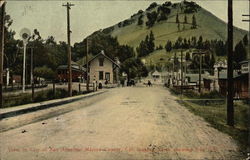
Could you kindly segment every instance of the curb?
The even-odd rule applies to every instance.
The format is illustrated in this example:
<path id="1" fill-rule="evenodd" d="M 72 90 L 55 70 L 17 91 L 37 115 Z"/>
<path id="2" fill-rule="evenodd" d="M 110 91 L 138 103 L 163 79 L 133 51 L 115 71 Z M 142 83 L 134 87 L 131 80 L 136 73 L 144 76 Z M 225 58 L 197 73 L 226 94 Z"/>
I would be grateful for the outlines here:
<path id="1" fill-rule="evenodd" d="M 102 94 L 108 91 L 101 91 L 99 92 L 92 93 L 85 95 L 80 95 L 76 97 L 70 97 L 64 98 L 60 100 L 59 98 L 58 101 L 54 102 L 49 102 L 46 104 L 37 104 L 31 107 L 29 107 L 17 110 L 7 112 L 3 113 L 0 114 L 0 120 L 4 119 L 5 118 L 17 116 L 19 115 L 28 113 L 33 112 L 40 110 L 47 109 L 53 107 L 59 106 L 61 105 L 70 103 L 87 98 Z"/>

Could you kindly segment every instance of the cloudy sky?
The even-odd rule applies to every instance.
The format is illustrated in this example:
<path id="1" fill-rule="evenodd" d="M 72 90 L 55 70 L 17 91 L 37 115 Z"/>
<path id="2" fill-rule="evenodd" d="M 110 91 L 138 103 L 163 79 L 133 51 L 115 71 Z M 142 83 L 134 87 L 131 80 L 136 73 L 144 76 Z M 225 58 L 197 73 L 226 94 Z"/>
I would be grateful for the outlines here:
<path id="1" fill-rule="evenodd" d="M 83 1 L 70 1 L 76 5 L 72 7 L 71 12 L 72 43 L 81 41 L 85 37 L 95 31 L 115 24 L 128 18 L 140 9 L 145 10 L 153 1 L 149 0 L 110 0 L 106 1 L 102 0 L 94 0 L 90 1 L 82 0 Z M 14 21 L 11 28 L 17 32 L 17 38 L 19 38 L 19 33 L 22 28 L 29 28 L 30 30 L 37 29 L 39 30 L 42 37 L 46 38 L 50 35 L 54 36 L 57 41 L 66 41 L 66 8 L 61 5 L 67 2 L 58 0 L 50 1 L 42 0 L 44 1 L 21 1 L 9 0 L 7 4 L 7 11 L 11 16 Z M 193 0 L 201 6 L 216 15 L 221 19 L 225 21 L 227 20 L 227 0 Z M 245 30 L 249 30 L 249 23 L 242 22 L 242 14 L 249 14 L 249 4 L 248 0 L 234 0 L 234 25 Z M 160 4 L 164 3 L 164 1 L 155 1 Z M 175 0 L 177 3 L 179 0 Z"/>

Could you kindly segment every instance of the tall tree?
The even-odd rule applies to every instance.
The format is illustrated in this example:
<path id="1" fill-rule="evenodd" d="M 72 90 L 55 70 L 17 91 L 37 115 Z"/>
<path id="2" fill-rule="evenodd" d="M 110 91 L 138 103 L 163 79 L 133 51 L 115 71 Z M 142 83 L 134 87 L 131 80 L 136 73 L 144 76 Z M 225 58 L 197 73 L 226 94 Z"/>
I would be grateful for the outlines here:
<path id="1" fill-rule="evenodd" d="M 188 24 L 186 23 L 188 23 L 186 14 L 185 13 L 184 19 L 184 23 Z"/>
<path id="2" fill-rule="evenodd" d="M 246 60 L 247 54 L 247 53 L 242 41 L 240 41 L 235 47 L 234 58 L 235 56 L 235 61 L 238 63 L 244 60 Z"/>
<path id="3" fill-rule="evenodd" d="M 191 29 L 196 29 L 197 28 L 197 24 L 195 15 L 193 15 L 192 20 L 192 24 Z"/>
<path id="4" fill-rule="evenodd" d="M 179 14 L 177 12 L 176 19 L 176 23 L 180 23 L 179 18 Z"/>
<path id="5" fill-rule="evenodd" d="M 154 51 L 155 47 L 154 40 L 155 40 L 154 35 L 152 31 L 152 29 L 150 32 L 148 44 L 148 48 L 150 53 Z"/>
<path id="6" fill-rule="evenodd" d="M 166 51 L 169 52 L 172 50 L 172 42 L 168 40 L 165 46 Z"/>

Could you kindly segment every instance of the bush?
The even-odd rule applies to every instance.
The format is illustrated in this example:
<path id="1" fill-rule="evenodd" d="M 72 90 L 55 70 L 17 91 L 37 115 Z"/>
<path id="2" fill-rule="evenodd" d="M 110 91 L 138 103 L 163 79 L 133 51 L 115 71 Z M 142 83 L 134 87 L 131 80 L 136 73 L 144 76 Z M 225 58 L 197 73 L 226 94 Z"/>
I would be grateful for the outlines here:
<path id="1" fill-rule="evenodd" d="M 158 5 L 156 4 L 158 3 L 154 2 L 151 4 L 150 5 L 146 10 L 148 11 L 156 7 Z"/>

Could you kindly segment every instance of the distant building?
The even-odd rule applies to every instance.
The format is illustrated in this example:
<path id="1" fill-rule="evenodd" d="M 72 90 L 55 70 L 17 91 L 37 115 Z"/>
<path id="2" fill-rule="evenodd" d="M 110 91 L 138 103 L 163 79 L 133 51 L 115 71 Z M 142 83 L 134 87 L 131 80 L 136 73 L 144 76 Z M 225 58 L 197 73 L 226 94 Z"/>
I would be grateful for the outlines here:
<path id="1" fill-rule="evenodd" d="M 82 67 L 75 62 L 72 61 L 71 65 L 72 73 L 72 81 L 75 82 L 79 82 L 79 81 L 83 80 L 86 74 L 86 69 Z M 62 82 L 68 82 L 68 65 L 60 65 L 59 67 L 58 65 L 57 72 L 57 81 Z"/>
<path id="2" fill-rule="evenodd" d="M 102 51 L 94 57 L 88 61 L 89 67 L 89 77 L 90 83 L 95 82 L 97 81 L 99 86 L 102 85 L 104 85 L 106 83 L 110 84 L 114 84 L 118 83 L 118 75 L 120 66 L 119 65 L 119 61 L 117 58 L 116 61 L 115 61 L 106 55 L 105 55 L 104 51 Z"/>

